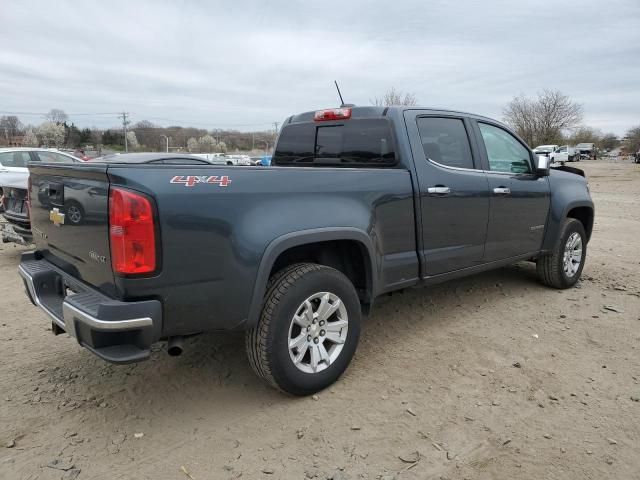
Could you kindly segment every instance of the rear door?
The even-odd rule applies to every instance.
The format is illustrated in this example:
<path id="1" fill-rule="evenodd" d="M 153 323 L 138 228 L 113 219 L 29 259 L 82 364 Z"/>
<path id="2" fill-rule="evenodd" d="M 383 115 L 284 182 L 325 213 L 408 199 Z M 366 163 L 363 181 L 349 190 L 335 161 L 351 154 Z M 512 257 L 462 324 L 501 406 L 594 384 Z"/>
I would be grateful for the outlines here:
<path id="1" fill-rule="evenodd" d="M 447 114 L 440 115 L 431 111 L 408 110 L 404 113 L 415 164 L 420 193 L 420 219 L 422 227 L 423 253 L 426 276 L 441 274 L 477 265 L 482 262 L 487 229 L 489 206 L 487 178 L 482 170 L 470 123 L 465 117 Z"/>
<path id="2" fill-rule="evenodd" d="M 482 121 L 474 122 L 474 130 L 478 138 L 478 144 L 482 146 L 481 151 L 489 185 L 490 199 L 490 209 L 484 261 L 489 262 L 536 252 L 541 248 L 550 202 L 550 191 L 548 177 L 540 177 L 534 174 L 532 153 L 527 146 L 511 133 L 498 124 Z"/>
<path id="3" fill-rule="evenodd" d="M 5 152 L 0 152 L 0 187 L 5 186 L 10 186 L 18 188 L 26 188 L 28 176 L 28 172 L 27 165 L 32 159 L 28 151 L 20 150 L 21 151 Z"/>
<path id="4" fill-rule="evenodd" d="M 108 201 L 109 183 L 105 165 L 78 163 L 64 166 L 40 165 L 31 167 L 31 220 L 33 236 L 37 249 L 42 252 L 45 258 L 65 271 L 108 294 L 115 294 L 109 247 L 108 214 Z"/>

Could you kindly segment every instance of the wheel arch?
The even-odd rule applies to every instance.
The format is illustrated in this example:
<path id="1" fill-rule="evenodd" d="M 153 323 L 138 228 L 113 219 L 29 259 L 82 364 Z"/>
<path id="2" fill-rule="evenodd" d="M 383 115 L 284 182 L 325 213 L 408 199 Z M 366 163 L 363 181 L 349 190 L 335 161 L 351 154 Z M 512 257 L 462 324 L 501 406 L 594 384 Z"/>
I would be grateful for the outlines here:
<path id="1" fill-rule="evenodd" d="M 587 237 L 587 242 L 590 240 L 593 229 L 594 217 L 594 211 L 593 202 L 584 200 L 577 200 L 579 201 L 570 202 L 561 210 L 552 206 L 552 211 L 548 223 L 543 243 L 543 251 L 548 252 L 556 248 L 559 241 L 559 233 L 565 219 L 570 218 L 574 218 L 582 223 Z"/>
<path id="2" fill-rule="evenodd" d="M 361 302 L 366 311 L 372 305 L 377 289 L 376 267 L 374 251 L 370 237 L 364 231 L 351 227 L 330 227 L 292 232 L 276 238 L 266 247 L 259 266 L 254 285 L 247 321 L 246 328 L 250 328 L 257 324 L 261 311 L 267 284 L 271 275 L 276 271 L 298 261 L 312 261 L 338 269 L 353 281 L 354 271 L 344 271 L 336 261 L 336 247 L 338 252 L 347 245 L 351 245 L 359 251 L 360 256 L 350 260 L 354 262 L 361 262 L 363 279 Z M 309 254 L 314 251 L 314 257 L 304 258 L 304 253 Z M 318 259 L 316 252 L 320 252 L 324 258 Z"/>

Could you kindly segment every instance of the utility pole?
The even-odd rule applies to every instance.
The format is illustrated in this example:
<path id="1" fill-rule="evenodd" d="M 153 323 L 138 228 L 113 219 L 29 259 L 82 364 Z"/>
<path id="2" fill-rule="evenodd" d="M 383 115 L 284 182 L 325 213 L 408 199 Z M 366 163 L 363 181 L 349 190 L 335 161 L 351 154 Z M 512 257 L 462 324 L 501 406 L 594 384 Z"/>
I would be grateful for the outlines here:
<path id="1" fill-rule="evenodd" d="M 164 137 L 166 141 L 166 151 L 168 154 L 169 150 L 169 137 L 165 135 L 161 134 L 160 137 Z"/>
<path id="2" fill-rule="evenodd" d="M 252 132 L 252 150 L 256 149 L 255 148 L 255 132 Z"/>
<path id="3" fill-rule="evenodd" d="M 127 126 L 130 122 L 127 120 L 127 116 L 130 115 L 126 112 L 122 112 L 122 113 L 119 117 L 123 119 L 124 142 L 125 146 L 125 152 L 128 152 L 127 130 Z"/>
<path id="4" fill-rule="evenodd" d="M 278 130 L 279 122 L 274 122 L 275 132 L 276 137 L 278 133 Z"/>

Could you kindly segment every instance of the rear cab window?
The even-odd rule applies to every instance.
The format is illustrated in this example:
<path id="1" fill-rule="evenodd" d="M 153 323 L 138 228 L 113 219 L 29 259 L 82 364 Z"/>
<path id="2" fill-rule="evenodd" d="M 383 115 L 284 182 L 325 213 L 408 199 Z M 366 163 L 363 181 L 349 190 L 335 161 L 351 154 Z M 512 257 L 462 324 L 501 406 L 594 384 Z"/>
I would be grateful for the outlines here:
<path id="1" fill-rule="evenodd" d="M 397 159 L 390 121 L 386 118 L 366 119 L 352 119 L 329 124 L 312 122 L 295 123 L 284 126 L 280 134 L 272 160 L 272 165 L 281 166 L 317 166 L 340 167 L 394 167 L 397 163 Z"/>

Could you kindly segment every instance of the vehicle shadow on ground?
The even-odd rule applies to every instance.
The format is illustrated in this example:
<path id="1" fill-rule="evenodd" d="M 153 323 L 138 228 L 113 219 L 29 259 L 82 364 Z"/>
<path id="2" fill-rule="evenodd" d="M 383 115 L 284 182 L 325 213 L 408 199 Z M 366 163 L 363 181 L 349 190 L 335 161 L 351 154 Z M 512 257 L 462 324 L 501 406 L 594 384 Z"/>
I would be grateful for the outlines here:
<path id="1" fill-rule="evenodd" d="M 184 408 L 201 397 L 206 398 L 208 408 L 216 408 L 217 402 L 227 402 L 227 393 L 236 395 L 241 389 L 243 398 L 261 398 L 265 401 L 283 403 L 295 401 L 295 397 L 286 396 L 265 385 L 253 374 L 246 357 L 243 333 L 209 333 L 189 338 L 185 341 L 183 354 L 178 357 L 169 357 L 166 352 L 166 342 L 156 344 L 150 360 L 139 364 L 120 366 L 108 364 L 94 357 L 89 352 L 65 342 L 75 342 L 71 338 L 49 339 L 50 342 L 60 342 L 56 347 L 62 351 L 46 366 L 65 365 L 55 372 L 63 381 L 70 376 L 74 379 L 80 377 L 84 382 L 74 381 L 74 388 L 80 396 L 113 397 L 111 401 L 118 404 L 125 397 L 129 406 L 177 401 Z M 508 294 L 523 294 L 523 288 L 533 295 L 532 289 L 545 289 L 537 282 L 534 265 L 525 263 L 434 286 L 415 288 L 377 299 L 372 315 L 364 319 L 361 340 L 367 342 L 367 355 L 377 355 L 390 337 L 401 343 L 404 337 L 429 334 L 429 329 L 439 329 L 441 323 L 463 314 L 469 315 L 468 305 L 495 303 Z M 429 312 L 420 319 L 406 325 L 406 318 L 417 318 L 427 307 Z M 401 329 L 397 322 L 404 322 Z M 383 359 L 371 359 L 375 363 Z"/>

